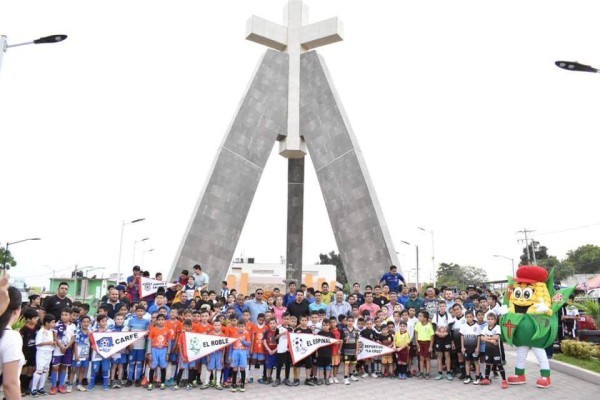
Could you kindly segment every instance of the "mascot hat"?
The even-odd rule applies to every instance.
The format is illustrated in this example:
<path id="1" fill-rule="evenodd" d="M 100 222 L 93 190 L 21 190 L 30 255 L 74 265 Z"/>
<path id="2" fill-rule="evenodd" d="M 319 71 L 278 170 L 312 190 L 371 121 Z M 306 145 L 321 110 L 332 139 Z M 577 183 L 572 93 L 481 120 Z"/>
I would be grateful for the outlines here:
<path id="1" fill-rule="evenodd" d="M 548 279 L 549 273 L 547 270 L 542 267 L 536 266 L 522 266 L 518 268 L 516 275 L 518 276 L 513 281 L 520 283 L 527 283 L 544 282 Z"/>

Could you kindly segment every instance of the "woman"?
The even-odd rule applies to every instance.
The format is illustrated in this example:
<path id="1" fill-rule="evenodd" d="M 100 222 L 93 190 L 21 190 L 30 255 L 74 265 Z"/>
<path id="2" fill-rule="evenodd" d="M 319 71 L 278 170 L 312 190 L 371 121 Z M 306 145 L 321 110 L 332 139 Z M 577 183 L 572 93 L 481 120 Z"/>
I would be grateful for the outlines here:
<path id="1" fill-rule="evenodd" d="M 22 338 L 19 332 L 11 329 L 12 324 L 18 320 L 21 310 L 21 295 L 18 289 L 12 286 L 8 288 L 9 301 L 5 312 L 0 317 L 0 375 L 3 375 L 3 385 L 4 395 L 7 400 L 21 400 L 20 383 L 20 378 L 21 370 L 25 362 L 24 356 L 22 352 Z"/>
<path id="2" fill-rule="evenodd" d="M 287 308 L 283 305 L 283 295 L 282 297 L 281 295 L 276 297 L 275 301 L 275 305 L 273 308 L 273 312 L 278 325 L 282 323 L 282 316 L 284 312 L 286 312 Z"/>

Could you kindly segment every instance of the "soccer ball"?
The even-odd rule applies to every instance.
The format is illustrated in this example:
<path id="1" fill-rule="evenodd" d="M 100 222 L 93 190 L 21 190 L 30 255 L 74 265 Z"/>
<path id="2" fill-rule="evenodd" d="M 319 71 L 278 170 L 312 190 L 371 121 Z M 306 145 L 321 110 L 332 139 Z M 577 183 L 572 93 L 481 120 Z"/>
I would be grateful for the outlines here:
<path id="1" fill-rule="evenodd" d="M 304 353 L 306 350 L 304 346 L 304 342 L 302 338 L 300 337 L 295 337 L 292 341 L 292 345 L 293 345 L 296 352 Z"/>

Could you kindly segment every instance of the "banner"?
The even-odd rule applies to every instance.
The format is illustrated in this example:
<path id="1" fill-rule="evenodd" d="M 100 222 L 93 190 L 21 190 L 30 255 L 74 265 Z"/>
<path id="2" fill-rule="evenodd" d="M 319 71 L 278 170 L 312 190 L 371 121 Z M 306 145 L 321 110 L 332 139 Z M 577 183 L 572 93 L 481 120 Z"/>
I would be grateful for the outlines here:
<path id="1" fill-rule="evenodd" d="M 314 353 L 318 348 L 329 346 L 337 343 L 341 343 L 342 341 L 338 339 L 312 334 L 296 333 L 288 332 L 288 346 L 292 360 L 293 365 L 294 364 Z"/>
<path id="2" fill-rule="evenodd" d="M 107 358 L 116 353 L 122 350 L 137 340 L 144 337 L 148 334 L 148 331 L 138 331 L 134 332 L 91 332 L 91 343 L 96 352 L 104 358 Z"/>
<path id="3" fill-rule="evenodd" d="M 184 332 L 184 341 L 185 345 L 182 353 L 189 363 L 208 355 L 230 345 L 240 339 L 221 336 L 210 335 L 190 332 Z"/>
<path id="4" fill-rule="evenodd" d="M 391 348 L 376 342 L 360 337 L 358 343 L 358 353 L 357 360 L 361 360 L 376 357 L 387 354 L 393 353 L 395 351 Z"/>
<path id="5" fill-rule="evenodd" d="M 149 278 L 141 277 L 139 286 L 140 290 L 140 298 L 143 298 L 149 295 L 153 294 L 157 292 L 159 288 L 164 288 L 165 290 L 172 287 L 176 285 L 175 283 L 170 283 L 165 281 L 161 281 Z"/>

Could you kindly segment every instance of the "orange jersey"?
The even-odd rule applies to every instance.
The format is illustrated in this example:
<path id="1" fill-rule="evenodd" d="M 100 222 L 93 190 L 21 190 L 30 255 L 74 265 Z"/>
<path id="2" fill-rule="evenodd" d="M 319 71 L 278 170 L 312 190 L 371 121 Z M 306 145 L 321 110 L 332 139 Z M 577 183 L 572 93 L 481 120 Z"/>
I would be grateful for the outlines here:
<path id="1" fill-rule="evenodd" d="M 223 326 L 222 329 L 223 333 L 228 337 L 237 337 L 235 336 L 237 333 L 237 328 L 232 326 Z"/>
<path id="2" fill-rule="evenodd" d="M 149 333 L 149 339 L 153 348 L 168 348 L 169 340 L 173 339 L 170 334 L 170 329 L 165 326 L 161 328 L 157 326 L 151 326 Z"/>
<path id="3" fill-rule="evenodd" d="M 183 358 L 185 362 L 188 362 L 187 358 L 186 360 L 185 358 L 183 350 L 185 347 L 185 331 L 181 331 L 181 332 L 177 340 L 177 347 L 176 352 Z"/>
<path id="4" fill-rule="evenodd" d="M 181 322 L 177 320 L 170 320 L 166 321 L 165 326 L 169 329 L 171 336 L 171 340 L 175 340 L 180 334 L 182 330 L 183 327 Z"/>
<path id="5" fill-rule="evenodd" d="M 265 332 L 269 329 L 265 324 L 261 327 L 257 325 L 254 325 L 252 333 L 252 338 L 253 342 L 252 345 L 252 353 L 264 354 L 265 352 L 263 341 L 265 337 Z"/>
<path id="6" fill-rule="evenodd" d="M 212 325 L 208 324 L 205 326 L 201 325 L 201 323 L 197 323 L 193 324 L 193 332 L 197 333 L 206 334 L 210 334 L 212 330 Z"/>
<path id="7" fill-rule="evenodd" d="M 233 346 L 234 349 L 244 350 L 248 350 L 249 348 L 250 347 L 243 343 L 243 341 L 250 342 L 251 340 L 251 336 L 250 332 L 244 331 L 245 332 L 241 333 L 236 332 L 233 337 L 240 339 L 234 343 Z"/>

